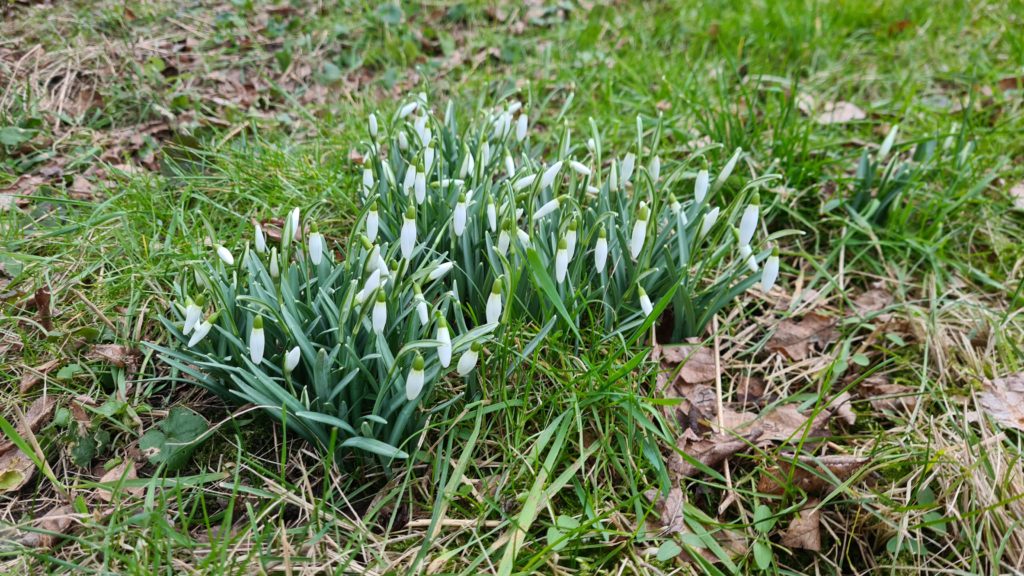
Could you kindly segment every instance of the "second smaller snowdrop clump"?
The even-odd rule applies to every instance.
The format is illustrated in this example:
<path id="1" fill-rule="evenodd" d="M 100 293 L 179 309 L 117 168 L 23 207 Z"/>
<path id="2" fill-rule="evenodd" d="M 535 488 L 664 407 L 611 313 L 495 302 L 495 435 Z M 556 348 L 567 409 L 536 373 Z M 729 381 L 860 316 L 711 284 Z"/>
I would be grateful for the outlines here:
<path id="1" fill-rule="evenodd" d="M 658 150 L 660 123 L 637 120 L 636 147 L 622 155 L 609 155 L 603 148 L 600 130 L 592 123 L 592 135 L 584 142 L 575 142 L 568 128 L 563 128 L 558 146 L 546 161 L 532 154 L 530 109 L 514 101 L 462 123 L 451 102 L 439 119 L 422 93 L 401 106 L 386 122 L 371 114 L 360 194 L 364 207 L 359 225 L 367 239 L 389 252 L 399 245 L 398 257 L 412 269 L 445 269 L 457 291 L 469 326 L 501 321 L 534 322 L 549 330 L 562 319 L 576 331 L 593 324 L 607 335 L 644 326 L 656 311 L 670 309 L 676 338 L 700 335 L 713 316 L 742 292 L 757 285 L 767 293 L 778 279 L 779 253 L 762 233 L 764 216 L 758 190 L 774 176 L 761 177 L 724 196 L 723 184 L 733 174 L 743 153 L 737 149 L 712 179 L 704 148 L 664 175 Z"/>
<path id="2" fill-rule="evenodd" d="M 453 266 L 438 262 L 411 266 L 396 244 L 376 245 L 366 236 L 356 234 L 343 257 L 338 259 L 325 236 L 302 224 L 298 208 L 286 215 L 279 245 L 269 246 L 267 231 L 256 223 L 252 245 L 245 245 L 238 258 L 226 246 L 216 245 L 207 261 L 177 283 L 177 300 L 170 318 L 162 318 L 176 345 L 152 345 L 164 360 L 200 385 L 231 401 L 256 404 L 286 421 L 289 431 L 323 446 L 358 455 L 372 455 L 387 461 L 409 457 L 406 444 L 421 428 L 424 413 L 419 409 L 430 396 L 433 384 L 449 373 L 472 377 L 494 324 L 466 325 L 448 273 Z"/>

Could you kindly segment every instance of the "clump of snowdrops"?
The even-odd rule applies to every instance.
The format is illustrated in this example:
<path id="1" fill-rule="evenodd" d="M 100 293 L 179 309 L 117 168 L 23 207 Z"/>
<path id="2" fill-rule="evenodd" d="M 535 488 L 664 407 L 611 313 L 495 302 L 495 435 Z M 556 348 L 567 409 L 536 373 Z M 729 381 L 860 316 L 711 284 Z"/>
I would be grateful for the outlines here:
<path id="1" fill-rule="evenodd" d="M 322 445 L 377 455 L 386 461 L 408 457 L 407 444 L 421 428 L 432 386 L 447 375 L 471 377 L 492 339 L 512 347 L 505 330 L 528 322 L 540 328 L 528 351 L 563 321 L 577 337 L 586 328 L 608 338 L 647 329 L 671 306 L 676 337 L 700 335 L 715 313 L 756 284 L 768 292 L 778 278 L 779 254 L 759 233 L 764 221 L 757 188 L 768 178 L 754 180 L 725 198 L 721 189 L 742 156 L 738 149 L 713 178 L 701 154 L 664 175 L 656 152 L 661 127 L 646 128 L 638 117 L 636 148 L 621 156 L 605 157 L 598 128 L 583 145 L 574 144 L 567 127 L 547 163 L 531 154 L 529 111 L 516 101 L 460 127 L 451 103 L 440 120 L 421 94 L 403 104 L 385 124 L 371 114 L 359 196 L 364 209 L 340 259 L 315 227 L 303 226 L 297 209 L 287 215 L 279 246 L 270 247 L 259 224 L 238 258 L 226 246 L 214 245 L 209 261 L 178 286 L 172 318 L 163 320 L 178 346 L 155 346 L 166 361 L 217 395 L 269 409 L 305 438 Z"/>

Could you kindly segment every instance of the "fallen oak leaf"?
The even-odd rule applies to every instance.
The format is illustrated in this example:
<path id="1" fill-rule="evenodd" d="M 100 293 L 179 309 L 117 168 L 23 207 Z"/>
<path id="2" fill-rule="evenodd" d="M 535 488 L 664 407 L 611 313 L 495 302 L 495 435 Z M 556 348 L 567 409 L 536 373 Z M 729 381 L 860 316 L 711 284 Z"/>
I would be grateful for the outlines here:
<path id="1" fill-rule="evenodd" d="M 133 366 L 137 363 L 140 354 L 138 351 L 122 345 L 105 344 L 107 345 L 97 345 L 92 348 L 88 355 L 88 359 L 104 361 L 117 367 L 122 368 Z"/>
<path id="2" fill-rule="evenodd" d="M 708 542 L 693 532 L 689 524 L 697 521 L 699 529 L 705 530 L 705 536 L 710 535 L 712 544 L 717 544 L 722 553 L 735 557 L 746 554 L 747 548 L 746 539 L 742 534 L 726 529 L 710 530 L 704 523 L 704 519 L 691 515 L 688 522 L 685 506 L 685 495 L 679 487 L 672 487 L 664 498 L 659 498 L 657 490 L 649 490 L 644 494 L 655 506 L 658 524 L 648 519 L 649 530 L 663 536 L 674 537 L 678 536 L 692 550 L 696 551 L 705 560 L 711 562 L 719 562 L 723 560 L 708 547 Z M 676 558 L 684 562 L 696 562 L 688 551 L 680 548 Z"/>
<path id="3" fill-rule="evenodd" d="M 823 125 L 846 123 L 866 119 L 866 113 L 860 108 L 854 104 L 844 101 L 830 102 L 825 104 L 823 112 L 817 117 L 816 122 Z"/>
<path id="4" fill-rule="evenodd" d="M 47 512 L 44 516 L 35 521 L 37 531 L 25 531 L 17 542 L 23 546 L 35 548 L 52 548 L 61 537 L 68 532 L 75 517 L 73 508 L 65 505 L 56 507 Z"/>
<path id="5" fill-rule="evenodd" d="M 109 484 L 113 487 L 120 487 L 120 490 L 135 497 L 141 497 L 144 493 L 143 487 L 127 487 L 123 486 L 122 482 L 138 479 L 136 471 L 135 464 L 131 459 L 126 459 L 118 465 L 112 468 L 103 475 L 100 479 L 100 483 L 105 484 Z M 108 503 L 112 501 L 114 496 L 113 492 L 109 489 L 101 487 L 97 489 L 97 494 L 100 499 Z"/>
<path id="6" fill-rule="evenodd" d="M 38 431 L 41 427 L 51 419 L 56 406 L 56 397 L 52 395 L 44 395 L 34 401 L 24 415 L 23 419 L 17 423 L 16 428 L 17 432 L 21 436 Z M 0 452 L 5 452 L 15 447 L 14 442 L 5 439 L 0 442 Z"/>
<path id="7" fill-rule="evenodd" d="M 1024 431 L 1024 373 L 1016 373 L 1003 378 L 984 381 L 985 390 L 978 397 L 978 402 L 981 408 L 999 422 L 1004 425 Z"/>
<path id="8" fill-rule="evenodd" d="M 693 477 L 701 472 L 701 468 L 690 459 L 710 468 L 715 468 L 731 456 L 754 445 L 763 433 L 761 429 L 754 429 L 741 436 L 721 433 L 699 438 L 692 430 L 688 429 L 677 439 L 677 451 L 673 451 L 666 462 L 670 472 L 680 478 Z"/>
<path id="9" fill-rule="evenodd" d="M 803 549 L 818 552 L 821 548 L 820 512 L 818 499 L 809 499 L 782 534 L 781 545 L 791 549 Z"/>
<path id="10" fill-rule="evenodd" d="M 812 346 L 818 346 L 823 347 L 837 338 L 839 333 L 835 330 L 835 320 L 831 318 L 815 312 L 810 312 L 798 320 L 788 319 L 781 322 L 766 345 L 766 349 L 771 352 L 778 352 L 794 361 L 800 361 L 805 359 L 809 356 Z"/>
<path id="11" fill-rule="evenodd" d="M 23 394 L 28 392 L 37 385 L 42 382 L 45 376 L 60 365 L 60 359 L 53 359 L 34 368 L 29 368 L 23 375 L 19 387 L 19 391 Z"/>
<path id="12" fill-rule="evenodd" d="M 809 495 L 824 496 L 833 488 L 835 482 L 845 482 L 869 461 L 869 458 L 843 455 L 813 457 L 809 456 L 795 456 L 783 453 L 780 458 L 782 462 L 766 470 L 758 482 L 757 487 L 758 491 L 765 494 L 784 494 L 788 490 L 797 489 Z"/>
<path id="13" fill-rule="evenodd" d="M 884 412 L 912 411 L 916 407 L 918 399 L 918 393 L 913 387 L 891 383 L 886 375 L 875 374 L 864 379 L 858 385 L 858 395 L 869 402 L 874 410 Z"/>

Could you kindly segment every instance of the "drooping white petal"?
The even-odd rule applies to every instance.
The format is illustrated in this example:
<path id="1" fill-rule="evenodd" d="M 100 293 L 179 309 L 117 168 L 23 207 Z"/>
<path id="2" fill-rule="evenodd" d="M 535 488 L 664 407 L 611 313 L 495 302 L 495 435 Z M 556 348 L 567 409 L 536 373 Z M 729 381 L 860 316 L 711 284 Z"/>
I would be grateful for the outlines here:
<path id="1" fill-rule="evenodd" d="M 628 153 L 623 160 L 619 183 L 619 187 L 625 189 L 627 183 L 630 182 L 635 167 L 636 157 L 634 153 Z"/>
<path id="2" fill-rule="evenodd" d="M 474 370 L 477 364 L 479 355 L 478 351 L 471 347 L 471 348 L 462 354 L 457 365 L 457 371 L 460 376 L 466 376 Z"/>
<path id="3" fill-rule="evenodd" d="M 738 240 L 740 245 L 745 245 L 749 244 L 756 230 L 759 213 L 759 207 L 755 204 L 747 206 L 744 210 L 741 220 L 739 230 L 739 238 Z"/>
<path id="4" fill-rule="evenodd" d="M 261 328 L 253 328 L 250 335 L 250 357 L 253 363 L 259 365 L 263 358 L 265 347 L 265 339 L 264 330 Z"/>
<path id="5" fill-rule="evenodd" d="M 603 237 L 599 237 L 595 246 L 595 267 L 598 273 L 604 271 L 606 265 L 608 254 L 608 248 L 607 239 Z"/>
<path id="6" fill-rule="evenodd" d="M 720 207 L 714 207 L 704 215 L 702 222 L 699 236 L 702 237 L 706 236 L 714 226 L 719 216 L 720 211 Z"/>
<path id="7" fill-rule="evenodd" d="M 573 160 L 574 161 L 570 161 L 570 167 L 577 173 L 583 176 L 590 176 L 592 172 L 587 166 L 577 161 Z"/>
<path id="8" fill-rule="evenodd" d="M 355 296 L 356 302 L 361 304 L 363 302 L 378 288 L 382 285 L 382 271 L 376 267 L 367 279 L 363 287 Z"/>
<path id="9" fill-rule="evenodd" d="M 411 401 L 417 398 L 423 389 L 424 383 L 424 372 L 422 368 L 418 369 L 414 367 L 410 372 L 406 380 L 406 394 L 407 400 Z"/>
<path id="10" fill-rule="evenodd" d="M 778 278 L 780 261 L 778 256 L 775 252 L 767 258 L 762 274 L 761 285 L 762 291 L 766 293 L 770 292 Z"/>
<path id="11" fill-rule="evenodd" d="M 457 237 L 461 237 L 466 228 L 467 212 L 467 206 L 464 201 L 460 201 L 456 205 L 453 217 L 453 223 L 454 231 Z"/>
<path id="12" fill-rule="evenodd" d="M 754 255 L 750 246 L 745 244 L 739 248 L 740 258 L 751 272 L 758 272 L 758 266 Z"/>
<path id="13" fill-rule="evenodd" d="M 529 235 L 523 230 L 521 228 L 517 228 L 516 231 L 517 237 L 520 243 L 525 247 L 530 247 L 531 243 Z"/>
<path id="14" fill-rule="evenodd" d="M 426 302 L 421 297 L 417 303 L 416 307 L 418 316 L 421 324 L 425 325 L 429 321 L 428 310 Z"/>
<path id="15" fill-rule="evenodd" d="M 379 334 L 383 332 L 385 328 L 387 319 L 387 303 L 379 297 L 374 304 L 372 312 L 372 324 L 374 332 Z"/>
<path id="16" fill-rule="evenodd" d="M 489 142 L 485 141 L 481 147 L 481 161 L 484 166 L 490 165 L 491 155 L 491 147 Z"/>
<path id="17" fill-rule="evenodd" d="M 660 157 L 656 156 L 651 159 L 648 170 L 651 179 L 655 184 L 659 180 L 660 174 L 661 164 Z"/>
<path id="18" fill-rule="evenodd" d="M 234 265 L 234 259 L 232 254 L 228 249 L 221 245 L 217 245 L 216 250 L 218 257 L 226 264 L 230 266 Z"/>
<path id="19" fill-rule="evenodd" d="M 519 115 L 516 126 L 516 132 L 515 136 L 517 141 L 521 142 L 526 137 L 528 129 L 528 117 L 526 113 L 523 113 Z"/>
<path id="20" fill-rule="evenodd" d="M 723 168 L 716 179 L 715 184 L 716 190 L 728 179 L 735 167 L 742 153 L 742 148 L 736 148 L 733 155 Z"/>
<path id="21" fill-rule="evenodd" d="M 650 316 L 653 311 L 653 305 L 649 297 L 646 292 L 641 289 L 639 293 L 639 301 L 641 308 L 646 316 Z"/>
<path id="22" fill-rule="evenodd" d="M 372 168 L 364 168 L 362 176 L 362 180 L 363 192 L 364 196 L 372 193 L 375 183 L 374 174 Z"/>
<path id="23" fill-rule="evenodd" d="M 511 155 L 506 155 L 504 161 L 506 174 L 508 178 L 512 178 L 516 170 L 514 161 Z"/>
<path id="24" fill-rule="evenodd" d="M 541 189 L 547 188 L 551 186 L 561 169 L 563 164 L 563 161 L 558 161 L 543 172 L 540 185 Z"/>
<path id="25" fill-rule="evenodd" d="M 510 243 L 510 237 L 507 231 L 503 229 L 499 234 L 497 245 L 497 249 L 499 253 L 503 256 L 507 255 L 508 250 Z"/>
<path id="26" fill-rule="evenodd" d="M 313 264 L 318 266 L 322 261 L 324 249 L 324 241 L 323 236 L 319 233 L 311 233 L 308 240 L 309 248 L 309 254 L 310 260 Z"/>
<path id="27" fill-rule="evenodd" d="M 537 178 L 537 174 L 531 174 L 515 181 L 513 185 L 513 190 L 518 192 L 532 185 Z"/>
<path id="28" fill-rule="evenodd" d="M 486 209 L 489 227 L 493 233 L 497 230 L 497 217 L 496 206 L 492 200 L 488 200 L 488 205 L 487 203 Z"/>
<path id="29" fill-rule="evenodd" d="M 371 138 L 376 139 L 378 135 L 378 123 L 376 115 L 374 113 L 370 113 L 368 120 L 368 125 L 369 131 Z"/>
<path id="30" fill-rule="evenodd" d="M 435 150 L 431 147 L 427 147 L 424 151 L 424 170 L 426 174 L 430 174 L 432 169 L 435 157 Z"/>
<path id="31" fill-rule="evenodd" d="M 202 313 L 201 307 L 190 301 L 186 308 L 184 325 L 182 331 L 184 335 L 188 335 L 195 327 L 201 319 Z"/>
<path id="32" fill-rule="evenodd" d="M 413 101 L 405 105 L 400 109 L 398 114 L 399 118 L 405 118 L 411 114 L 416 110 L 418 106 L 417 102 Z"/>
<path id="33" fill-rule="evenodd" d="M 630 244 L 630 251 L 631 257 L 635 260 L 640 253 L 644 245 L 646 237 L 648 220 L 637 220 L 633 226 Z"/>
<path id="34" fill-rule="evenodd" d="M 568 250 L 565 248 L 558 248 L 556 252 L 555 265 L 556 281 L 560 284 L 564 282 L 566 276 L 569 259 Z"/>
<path id="35" fill-rule="evenodd" d="M 195 327 L 192 335 L 188 343 L 188 347 L 193 347 L 203 340 L 212 329 L 212 325 L 209 320 L 207 320 L 200 323 Z"/>
<path id="36" fill-rule="evenodd" d="M 300 348 L 297 346 L 288 351 L 285 356 L 284 363 L 284 369 L 286 373 L 292 372 L 298 366 L 301 356 Z"/>
<path id="37" fill-rule="evenodd" d="M 486 317 L 487 323 L 494 323 L 499 321 L 502 313 L 502 297 L 499 285 L 495 287 L 499 290 L 492 289 L 486 304 Z"/>
<path id="38" fill-rule="evenodd" d="M 407 167 L 405 175 L 403 181 L 402 189 L 404 194 L 409 195 L 410 191 L 414 188 L 416 179 L 416 171 L 415 167 L 411 165 Z"/>
<path id="39" fill-rule="evenodd" d="M 254 244 L 257 252 L 262 254 L 267 251 L 266 237 L 263 230 L 261 225 L 257 222 L 255 225 L 255 240 Z"/>
<path id="40" fill-rule="evenodd" d="M 417 171 L 415 178 L 415 196 L 417 204 L 423 204 L 426 197 L 426 177 L 425 173 Z"/>
<path id="41" fill-rule="evenodd" d="M 366 222 L 366 232 L 367 236 L 371 242 L 375 242 L 379 231 L 379 214 L 375 206 L 368 212 Z"/>
<path id="42" fill-rule="evenodd" d="M 452 356 L 452 346 L 448 328 L 446 325 L 438 325 L 436 338 L 439 342 L 437 349 L 438 356 L 441 366 L 446 368 L 450 365 Z"/>
<path id="43" fill-rule="evenodd" d="M 293 236 L 293 239 L 297 240 L 300 236 L 301 229 L 300 228 L 300 211 L 298 206 L 291 211 L 289 215 L 290 221 L 289 221 Z"/>
<path id="44" fill-rule="evenodd" d="M 398 131 L 398 141 L 400 150 L 404 151 L 408 150 L 409 146 L 408 136 L 405 131 Z"/>
<path id="45" fill-rule="evenodd" d="M 474 172 L 474 159 L 472 153 L 467 150 L 463 160 L 463 161 L 460 167 L 459 178 L 465 179 L 469 175 Z"/>
<path id="46" fill-rule="evenodd" d="M 433 269 L 428 275 L 429 280 L 437 280 L 441 278 L 447 274 L 454 266 L 454 262 L 444 262 Z"/>
<path id="47" fill-rule="evenodd" d="M 405 218 L 403 224 L 400 234 L 400 247 L 403 258 L 408 259 L 411 257 L 416 242 L 417 234 L 416 219 Z"/>
<path id="48" fill-rule="evenodd" d="M 537 220 L 550 214 L 559 208 L 560 204 L 560 199 L 557 197 L 542 205 L 533 215 L 533 219 Z"/>
<path id="49" fill-rule="evenodd" d="M 567 249 L 569 260 L 571 260 L 574 258 L 575 254 L 577 239 L 577 230 L 573 228 L 569 228 L 566 233 Z"/>
<path id="50" fill-rule="evenodd" d="M 709 174 L 707 170 L 701 170 L 698 174 L 695 180 L 694 193 L 695 201 L 699 204 L 703 202 L 706 197 L 709 187 Z"/>

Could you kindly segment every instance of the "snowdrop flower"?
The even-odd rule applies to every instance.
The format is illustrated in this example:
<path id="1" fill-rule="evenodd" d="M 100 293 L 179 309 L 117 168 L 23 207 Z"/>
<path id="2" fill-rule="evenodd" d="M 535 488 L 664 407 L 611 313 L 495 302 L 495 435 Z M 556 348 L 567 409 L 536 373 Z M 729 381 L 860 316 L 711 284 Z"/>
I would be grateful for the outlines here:
<path id="1" fill-rule="evenodd" d="M 704 215 L 701 226 L 699 237 L 702 238 L 708 234 L 716 223 L 720 213 L 720 208 L 714 207 L 709 212 Z"/>
<path id="2" fill-rule="evenodd" d="M 185 319 L 182 331 L 184 335 L 188 335 L 195 327 L 199 322 L 202 316 L 202 302 L 203 298 L 200 295 L 200 302 L 198 303 L 194 302 L 191 298 L 188 298 L 185 313 Z"/>
<path id="3" fill-rule="evenodd" d="M 406 170 L 402 186 L 403 192 L 407 197 L 415 185 L 416 175 L 417 171 L 413 165 L 409 165 Z"/>
<path id="4" fill-rule="evenodd" d="M 415 187 L 414 185 L 416 202 L 421 205 L 425 201 L 426 195 L 426 175 L 424 172 L 417 170 L 415 177 Z"/>
<path id="5" fill-rule="evenodd" d="M 761 286 L 764 293 L 769 293 L 778 278 L 780 261 L 778 247 L 772 249 L 771 255 L 767 259 L 762 273 Z"/>
<path id="6" fill-rule="evenodd" d="M 577 173 L 583 176 L 591 176 L 591 170 L 585 165 L 577 161 L 573 160 L 570 163 L 570 167 Z"/>
<path id="7" fill-rule="evenodd" d="M 739 253 L 740 251 L 740 258 L 748 268 L 752 272 L 756 273 L 758 271 L 758 267 L 755 256 L 753 255 L 751 247 L 746 244 L 740 246 Z"/>
<path id="8" fill-rule="evenodd" d="M 547 188 L 553 185 L 555 179 L 560 171 L 563 164 L 563 161 L 558 161 L 546 170 L 544 172 L 542 176 L 540 185 L 541 189 Z"/>
<path id="9" fill-rule="evenodd" d="M 516 131 L 515 136 L 517 141 L 520 142 L 524 140 L 527 134 L 528 126 L 528 115 L 524 112 L 519 115 L 516 126 Z"/>
<path id="10" fill-rule="evenodd" d="M 679 217 L 681 210 L 681 205 L 676 196 L 673 194 L 671 195 L 670 208 L 671 212 L 677 217 Z"/>
<path id="11" fill-rule="evenodd" d="M 473 342 L 468 350 L 461 356 L 457 365 L 457 371 L 460 376 L 468 376 L 475 368 L 478 361 L 479 354 L 482 348 L 481 344 L 477 342 Z"/>
<path id="12" fill-rule="evenodd" d="M 411 257 L 416 241 L 417 234 L 416 221 L 416 215 L 415 208 L 410 205 L 405 214 L 403 224 L 400 233 L 400 246 L 403 258 L 407 260 Z"/>
<path id="13" fill-rule="evenodd" d="M 879 162 L 884 161 L 886 157 L 887 157 L 893 146 L 899 130 L 899 125 L 894 125 L 890 130 L 880 147 L 877 156 Z"/>
<path id="14" fill-rule="evenodd" d="M 594 139 L 595 138 L 589 138 L 586 142 L 586 147 L 591 153 L 595 153 L 596 149 L 596 143 Z"/>
<path id="15" fill-rule="evenodd" d="M 461 236 L 465 230 L 467 217 L 467 205 L 465 193 L 461 193 L 455 207 L 453 218 L 454 231 L 457 237 L 461 237 Z"/>
<path id="16" fill-rule="evenodd" d="M 191 337 L 188 343 L 188 347 L 194 347 L 206 337 L 211 330 L 220 312 L 216 312 L 208 318 L 195 326 Z"/>
<path id="17" fill-rule="evenodd" d="M 648 172 L 652 181 L 652 182 L 656 183 L 660 176 L 661 163 L 660 158 L 661 157 L 655 156 L 651 161 L 649 165 Z"/>
<path id="18" fill-rule="evenodd" d="M 290 212 L 288 224 L 294 239 L 298 239 L 300 235 L 300 211 L 298 207 L 296 207 Z"/>
<path id="19" fill-rule="evenodd" d="M 492 197 L 488 197 L 486 212 L 489 226 L 492 232 L 497 231 L 497 213 L 496 206 L 494 202 Z"/>
<path id="20" fill-rule="evenodd" d="M 367 196 L 372 193 L 375 183 L 374 174 L 372 168 L 364 168 L 362 177 L 362 181 L 363 195 Z"/>
<path id="21" fill-rule="evenodd" d="M 449 271 L 453 269 L 455 263 L 449 262 L 444 262 L 433 269 L 428 275 L 429 280 L 435 281 L 445 276 Z"/>
<path id="22" fill-rule="evenodd" d="M 424 149 L 424 171 L 426 174 L 430 174 L 432 169 L 435 157 L 435 151 L 433 147 L 428 147 Z"/>
<path id="23" fill-rule="evenodd" d="M 452 356 L 452 345 L 448 325 L 445 319 L 439 316 L 438 319 L 436 338 L 439 342 L 437 350 L 439 361 L 442 367 L 446 368 L 450 365 Z"/>
<path id="24" fill-rule="evenodd" d="M 595 254 L 595 267 L 598 273 L 604 272 L 608 255 L 608 247 L 605 226 L 600 226 L 598 233 L 598 238 L 596 242 L 594 256 Z"/>
<path id="25" fill-rule="evenodd" d="M 368 126 L 370 135 L 372 139 L 376 140 L 378 135 L 378 123 L 376 115 L 374 113 L 370 113 L 368 120 Z"/>
<path id="26" fill-rule="evenodd" d="M 509 231 L 511 228 L 511 222 L 506 222 L 507 225 L 503 225 L 498 237 L 497 247 L 497 251 L 503 256 L 507 255 L 510 242 L 510 236 Z"/>
<path id="27" fill-rule="evenodd" d="M 596 187 L 591 185 L 587 185 L 589 186 L 586 186 L 586 192 L 589 194 L 596 195 L 599 191 L 600 190 Z"/>
<path id="28" fill-rule="evenodd" d="M 475 166 L 475 162 L 472 154 L 466 146 L 464 149 L 464 156 L 463 161 L 460 167 L 459 178 L 465 179 L 469 175 L 474 172 Z"/>
<path id="29" fill-rule="evenodd" d="M 515 173 L 515 169 L 516 170 L 514 161 L 511 155 L 506 154 L 504 161 L 507 177 L 511 179 Z"/>
<path id="30" fill-rule="evenodd" d="M 250 335 L 249 343 L 250 349 L 250 358 L 254 364 L 259 365 L 263 359 L 265 348 L 265 339 L 262 316 L 257 315 L 254 320 L 252 329 Z"/>
<path id="31" fill-rule="evenodd" d="M 416 303 L 416 309 L 421 325 L 426 325 L 429 320 L 427 304 L 424 298 L 419 284 L 414 284 L 414 299 Z"/>
<path id="32" fill-rule="evenodd" d="M 309 235 L 308 244 L 309 256 L 312 263 L 317 266 L 321 263 L 323 256 L 325 246 L 325 242 L 322 234 L 315 232 Z"/>
<path id="33" fill-rule="evenodd" d="M 531 243 L 529 235 L 523 230 L 521 228 L 517 228 L 516 231 L 517 237 L 520 243 L 525 247 L 530 247 Z"/>
<path id="34" fill-rule="evenodd" d="M 519 179 L 513 184 L 513 191 L 518 192 L 532 185 L 535 180 L 536 180 L 537 176 L 536 174 L 532 174 Z"/>
<path id="35" fill-rule="evenodd" d="M 356 293 L 355 298 L 356 302 L 360 304 L 364 302 L 370 295 L 382 285 L 382 271 L 378 268 L 373 270 L 373 271 L 367 279 L 362 289 Z"/>
<path id="36" fill-rule="evenodd" d="M 417 118 L 414 122 L 414 129 L 420 141 L 421 146 L 426 146 L 429 142 L 429 130 L 427 127 L 428 116 L 424 115 Z"/>
<path id="37" fill-rule="evenodd" d="M 502 288 L 503 276 L 499 276 L 493 283 L 491 292 L 486 303 L 486 317 L 487 323 L 494 323 L 499 321 L 502 313 Z"/>
<path id="38" fill-rule="evenodd" d="M 697 204 L 701 204 L 704 200 L 707 194 L 709 187 L 709 174 L 707 170 L 701 170 L 696 177 L 694 191 L 694 197 Z"/>
<path id="39" fill-rule="evenodd" d="M 374 332 L 378 334 L 382 334 L 386 325 L 387 317 L 387 313 L 386 294 L 381 290 L 378 294 L 372 310 L 372 324 Z"/>
<path id="40" fill-rule="evenodd" d="M 286 374 L 291 373 L 298 366 L 301 356 L 299 347 L 295 346 L 285 354 L 284 361 L 284 370 Z"/>
<path id="41" fill-rule="evenodd" d="M 269 269 L 269 273 L 271 277 L 275 279 L 279 277 L 280 273 L 278 254 L 276 247 L 272 248 Z"/>
<path id="42" fill-rule="evenodd" d="M 424 385 L 424 367 L 425 363 L 421 354 L 418 351 L 413 361 L 412 367 L 406 380 L 406 396 L 407 400 L 411 401 L 417 398 L 420 394 Z"/>
<path id="43" fill-rule="evenodd" d="M 733 155 L 724 167 L 716 179 L 715 184 L 716 189 L 722 185 L 728 179 L 735 167 L 742 153 L 742 148 L 736 148 Z"/>
<path id="44" fill-rule="evenodd" d="M 636 156 L 632 153 L 628 153 L 625 157 L 622 163 L 622 167 L 620 176 L 619 187 L 625 189 L 628 182 L 630 182 L 635 166 Z"/>
<path id="45" fill-rule="evenodd" d="M 639 301 L 641 308 L 646 316 L 650 316 L 653 311 L 653 306 L 651 301 L 649 297 L 643 288 L 638 286 L 639 294 Z"/>
<path id="46" fill-rule="evenodd" d="M 637 214 L 637 219 L 634 224 L 632 231 L 630 246 L 630 251 L 632 259 L 636 260 L 644 245 L 646 238 L 649 214 L 649 209 L 642 202 Z"/>
<path id="47" fill-rule="evenodd" d="M 446 189 L 452 186 L 457 188 L 461 188 L 465 185 L 465 181 L 460 179 L 442 179 L 438 184 L 441 189 Z"/>
<path id="48" fill-rule="evenodd" d="M 491 148 L 489 142 L 485 141 L 481 147 L 481 160 L 484 166 L 489 165 L 491 158 Z"/>
<path id="49" fill-rule="evenodd" d="M 568 225 L 566 236 L 568 255 L 570 260 L 574 259 L 577 241 L 577 231 L 578 225 L 576 219 L 571 219 Z"/>
<path id="50" fill-rule="evenodd" d="M 494 137 L 497 139 L 501 139 L 508 135 L 511 130 L 512 119 L 512 115 L 506 111 L 500 115 L 494 125 Z"/>
<path id="51" fill-rule="evenodd" d="M 379 216 L 377 202 L 373 201 L 370 206 L 366 220 L 366 235 L 372 243 L 376 240 L 379 228 Z"/>
<path id="52" fill-rule="evenodd" d="M 619 179 L 617 175 L 617 162 L 613 160 L 611 163 L 610 172 L 608 180 L 609 190 L 612 192 L 617 192 L 619 188 Z"/>
<path id="53" fill-rule="evenodd" d="M 404 131 L 399 131 L 398 136 L 398 142 L 400 150 L 406 151 L 409 147 L 408 136 Z"/>
<path id="54" fill-rule="evenodd" d="M 536 220 L 540 219 L 552 213 L 560 207 L 561 199 L 561 195 L 549 201 L 540 207 L 533 215 L 533 219 Z"/>
<path id="55" fill-rule="evenodd" d="M 564 282 L 566 275 L 569 261 L 568 246 L 567 240 L 563 238 L 559 240 L 556 252 L 555 261 L 555 267 L 556 281 L 560 284 Z"/>
<path id="56" fill-rule="evenodd" d="M 756 230 L 759 213 L 759 199 L 756 193 L 750 204 L 745 208 L 741 218 L 738 241 L 740 245 L 745 245 L 749 244 Z"/>
<path id="57" fill-rule="evenodd" d="M 398 114 L 399 118 L 406 118 L 416 110 L 418 106 L 417 102 L 414 101 L 407 104 L 400 109 Z"/>
<path id="58" fill-rule="evenodd" d="M 215 245 L 217 255 L 223 262 L 229 266 L 234 265 L 234 259 L 232 254 L 228 249 L 221 245 Z"/>
<path id="59" fill-rule="evenodd" d="M 261 225 L 258 221 L 255 225 L 255 240 L 254 244 L 257 252 L 262 254 L 267 251 L 266 237 Z"/>

